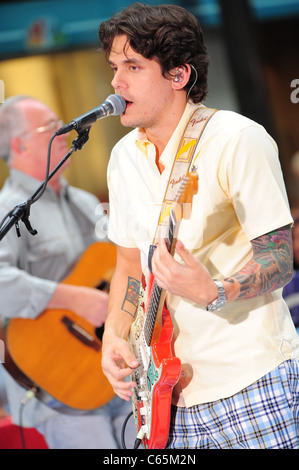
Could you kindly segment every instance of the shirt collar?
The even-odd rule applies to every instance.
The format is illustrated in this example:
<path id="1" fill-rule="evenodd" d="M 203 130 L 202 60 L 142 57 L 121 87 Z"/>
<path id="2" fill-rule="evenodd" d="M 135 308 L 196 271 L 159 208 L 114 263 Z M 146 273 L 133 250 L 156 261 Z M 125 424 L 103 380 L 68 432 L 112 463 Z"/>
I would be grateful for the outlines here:
<path id="1" fill-rule="evenodd" d="M 204 108 L 204 105 L 200 104 L 194 104 L 193 102 L 189 101 L 186 106 L 185 110 L 177 126 L 165 148 L 160 158 L 161 163 L 166 167 L 171 166 L 175 156 L 173 152 L 174 146 L 177 148 L 179 144 L 182 134 L 189 119 L 191 115 L 196 109 L 200 107 Z M 149 148 L 153 145 L 148 139 L 145 130 L 142 128 L 138 128 L 135 143 L 139 150 L 149 159 Z"/>

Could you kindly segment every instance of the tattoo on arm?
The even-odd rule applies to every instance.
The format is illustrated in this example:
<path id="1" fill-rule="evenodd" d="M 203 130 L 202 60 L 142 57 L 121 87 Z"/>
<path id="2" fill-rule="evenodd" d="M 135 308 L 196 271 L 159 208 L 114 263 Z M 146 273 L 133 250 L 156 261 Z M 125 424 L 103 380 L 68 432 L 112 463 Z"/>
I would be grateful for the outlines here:
<path id="1" fill-rule="evenodd" d="M 139 297 L 140 285 L 140 281 L 130 277 L 128 277 L 128 281 L 126 294 L 121 308 L 124 311 L 128 313 L 134 318 L 136 317 L 138 307 Z"/>
<path id="2" fill-rule="evenodd" d="M 229 282 L 239 283 L 240 287 L 239 299 L 244 298 L 250 298 L 270 292 L 283 286 L 290 281 L 293 273 L 293 261 L 292 238 L 291 230 L 290 226 L 286 226 L 252 240 L 253 258 L 238 272 L 225 280 Z"/>

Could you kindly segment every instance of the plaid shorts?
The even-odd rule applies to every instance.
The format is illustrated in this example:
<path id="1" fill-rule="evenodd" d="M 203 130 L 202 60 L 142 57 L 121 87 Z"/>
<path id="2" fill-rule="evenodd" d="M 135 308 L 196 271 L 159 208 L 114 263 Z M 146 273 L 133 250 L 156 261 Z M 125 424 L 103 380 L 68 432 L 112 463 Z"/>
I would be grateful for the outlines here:
<path id="1" fill-rule="evenodd" d="M 299 360 L 288 360 L 250 386 L 231 397 L 208 403 L 198 405 L 188 408 L 172 407 L 170 431 L 167 448 L 186 449 L 190 448 L 213 449 L 299 449 Z"/>

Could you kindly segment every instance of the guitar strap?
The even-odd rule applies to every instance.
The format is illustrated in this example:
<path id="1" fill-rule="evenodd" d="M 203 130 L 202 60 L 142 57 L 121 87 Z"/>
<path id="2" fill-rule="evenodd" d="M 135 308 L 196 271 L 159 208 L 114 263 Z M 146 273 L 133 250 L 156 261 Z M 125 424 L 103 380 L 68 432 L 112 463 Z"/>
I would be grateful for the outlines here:
<path id="1" fill-rule="evenodd" d="M 169 180 L 167 185 L 161 210 L 155 235 L 153 240 L 153 244 L 150 246 L 148 258 L 148 265 L 151 272 L 151 260 L 158 241 L 158 237 L 159 233 L 163 233 L 163 227 L 167 226 L 169 214 L 176 200 L 177 192 L 177 184 L 181 182 L 186 175 L 190 170 L 197 145 L 208 123 L 212 117 L 217 111 L 217 109 L 205 108 L 201 107 L 194 111 L 189 120 L 186 126 L 177 149 L 176 156 L 174 160 Z"/>

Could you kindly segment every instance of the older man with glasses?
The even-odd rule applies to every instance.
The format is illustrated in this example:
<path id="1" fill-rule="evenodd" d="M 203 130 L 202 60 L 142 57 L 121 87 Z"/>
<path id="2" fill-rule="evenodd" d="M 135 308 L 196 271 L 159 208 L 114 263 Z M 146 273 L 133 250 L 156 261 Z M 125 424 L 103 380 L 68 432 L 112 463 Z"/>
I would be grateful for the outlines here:
<path id="1" fill-rule="evenodd" d="M 102 207 L 96 197 L 80 189 L 70 186 L 61 175 L 65 165 L 50 179 L 42 196 L 31 209 L 30 218 L 31 226 L 39 232 L 33 237 L 21 222 L 20 227 L 21 238 L 17 237 L 14 226 L 0 242 L 0 283 L 1 315 L 5 322 L 16 317 L 35 319 L 46 309 L 65 309 L 73 312 L 95 327 L 101 327 L 107 318 L 108 294 L 101 290 L 91 287 L 77 286 L 61 282 L 68 274 L 87 247 L 96 241 L 106 241 L 106 233 L 95 233 L 95 226 L 100 217 L 102 228 L 107 225 L 106 216 Z M 10 174 L 0 193 L 0 221 L 10 210 L 30 197 L 44 180 L 46 172 L 48 147 L 51 136 L 62 124 L 54 112 L 42 102 L 27 96 L 18 96 L 8 99 L 0 108 L 0 154 L 10 168 Z M 6 374 L 9 409 L 14 423 L 29 427 L 36 427 L 45 437 L 50 448 L 117 448 L 121 446 L 121 427 L 131 410 L 130 406 L 112 394 L 105 405 L 80 415 L 61 413 L 44 403 L 35 396 L 22 408 L 26 390 L 15 381 L 10 375 Z M 52 141 L 50 171 L 54 169 L 68 151 L 65 136 L 58 136 Z M 51 331 L 44 331 L 45 337 L 51 335 Z M 24 412 L 20 424 L 20 409 Z"/>

